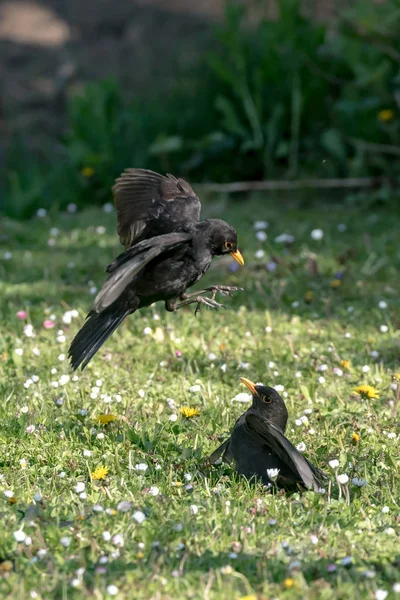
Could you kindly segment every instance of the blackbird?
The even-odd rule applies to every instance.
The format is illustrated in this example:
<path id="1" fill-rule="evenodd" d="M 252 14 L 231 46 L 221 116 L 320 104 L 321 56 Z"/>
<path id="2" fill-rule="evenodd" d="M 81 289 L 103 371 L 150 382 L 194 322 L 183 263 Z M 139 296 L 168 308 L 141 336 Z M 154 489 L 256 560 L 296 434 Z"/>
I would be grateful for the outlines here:
<path id="1" fill-rule="evenodd" d="M 80 366 L 84 368 L 102 345 L 128 315 L 159 300 L 164 300 L 166 310 L 173 311 L 192 303 L 197 303 L 196 313 L 201 304 L 214 308 L 224 307 L 214 299 L 217 292 L 222 291 L 229 295 L 240 288 L 227 286 L 215 286 L 187 295 L 185 290 L 196 283 L 208 269 L 214 255 L 230 254 L 239 264 L 244 265 L 243 257 L 237 247 L 237 233 L 230 225 L 219 219 L 198 220 L 200 213 L 200 202 L 188 183 L 169 176 L 165 177 L 152 172 L 140 170 L 129 170 L 117 182 L 114 191 L 118 215 L 118 230 L 122 243 L 129 248 L 116 258 L 107 268 L 109 275 L 96 298 L 85 323 L 72 342 L 69 351 L 70 362 L 74 370 Z M 201 295 L 208 291 L 212 292 L 210 298 Z"/>
<path id="2" fill-rule="evenodd" d="M 283 399 L 273 388 L 259 384 L 255 384 L 245 378 L 240 379 L 248 387 L 252 394 L 252 405 L 236 422 L 230 437 L 217 449 L 210 456 L 207 461 L 210 465 L 221 457 L 223 461 L 229 463 L 234 461 L 237 472 L 249 479 L 253 478 L 260 479 L 266 485 L 275 482 L 278 487 L 291 491 L 308 489 L 312 489 L 317 492 L 322 486 L 321 482 L 324 477 L 323 472 L 309 462 L 292 444 L 284 435 L 288 418 L 288 412 Z"/>

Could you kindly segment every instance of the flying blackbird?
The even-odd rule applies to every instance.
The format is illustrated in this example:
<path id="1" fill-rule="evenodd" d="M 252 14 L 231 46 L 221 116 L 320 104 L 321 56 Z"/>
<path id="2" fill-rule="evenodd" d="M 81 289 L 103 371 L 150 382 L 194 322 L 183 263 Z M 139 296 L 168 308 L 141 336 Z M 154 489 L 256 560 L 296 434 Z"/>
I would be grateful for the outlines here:
<path id="1" fill-rule="evenodd" d="M 284 435 L 288 418 L 288 412 L 283 399 L 273 388 L 259 384 L 255 384 L 245 378 L 240 379 L 249 388 L 253 397 L 252 405 L 236 422 L 230 437 L 219 448 L 215 450 L 207 460 L 208 465 L 213 463 L 222 456 L 223 461 L 229 463 L 234 461 L 237 472 L 245 477 L 261 479 L 264 484 L 275 482 L 277 486 L 290 491 L 305 489 L 312 489 L 317 492 L 322 486 L 321 481 L 324 477 L 323 472 L 309 462 L 292 444 Z"/>
<path id="2" fill-rule="evenodd" d="M 117 231 L 122 245 L 127 248 L 145 239 L 149 239 L 157 235 L 181 231 L 187 231 L 193 225 L 199 222 L 201 209 L 200 200 L 188 182 L 177 178 L 170 174 L 165 176 L 149 170 L 143 169 L 130 168 L 125 170 L 116 181 L 113 187 L 113 194 L 118 220 L 118 226 Z"/>
<path id="3" fill-rule="evenodd" d="M 173 311 L 192 303 L 197 303 L 196 312 L 201 304 L 214 308 L 223 307 L 215 299 L 216 292 L 220 291 L 230 294 L 240 288 L 225 286 L 215 286 L 187 295 L 185 290 L 198 281 L 210 266 L 213 256 L 229 254 L 240 264 L 244 264 L 243 257 L 237 247 L 237 233 L 231 226 L 222 220 L 214 219 L 199 221 L 200 203 L 188 183 L 171 177 L 164 177 L 155 173 L 139 170 L 131 170 L 124 174 L 117 182 L 118 191 L 114 189 L 119 221 L 118 229 L 121 241 L 129 248 L 106 267 L 109 275 L 98 295 L 84 325 L 73 340 L 69 350 L 69 356 L 74 370 L 81 365 L 83 369 L 102 345 L 127 316 L 139 309 L 160 300 L 164 300 L 166 310 Z M 132 193 L 137 193 L 139 208 L 135 208 L 135 199 Z M 212 292 L 211 298 L 201 296 L 206 291 Z M 149 190 L 149 180 L 154 190 Z"/>

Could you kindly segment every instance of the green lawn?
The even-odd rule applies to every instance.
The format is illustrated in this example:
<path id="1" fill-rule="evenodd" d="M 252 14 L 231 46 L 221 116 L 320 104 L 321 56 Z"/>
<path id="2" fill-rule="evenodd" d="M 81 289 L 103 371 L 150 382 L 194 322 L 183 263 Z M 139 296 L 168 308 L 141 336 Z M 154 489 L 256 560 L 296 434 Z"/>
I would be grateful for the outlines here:
<path id="1" fill-rule="evenodd" d="M 394 598 L 400 589 L 400 499 L 399 414 L 396 410 L 396 373 L 400 373 L 399 297 L 400 285 L 399 217 L 394 207 L 358 208 L 321 202 L 302 208 L 299 202 L 264 196 L 228 205 L 222 200 L 204 210 L 208 216 L 224 217 L 237 228 L 246 267 L 231 273 L 232 259 L 215 259 L 205 282 L 241 285 L 246 290 L 225 301 L 227 310 L 204 310 L 195 318 L 190 308 L 169 315 L 158 304 L 131 317 L 101 350 L 83 373 L 71 374 L 66 357 L 70 341 L 79 328 L 104 277 L 104 268 L 120 250 L 115 232 L 115 215 L 99 210 L 48 215 L 25 224 L 3 220 L 0 233 L 0 388 L 1 392 L 0 469 L 0 596 L 10 598 L 206 599 L 375 599 Z M 282 389 L 291 415 L 287 435 L 296 444 L 305 443 L 305 455 L 332 476 L 332 494 L 274 495 L 241 479 L 226 465 L 200 473 L 199 460 L 218 445 L 249 404 L 233 399 L 247 390 L 238 380 L 242 376 Z M 328 462 L 338 459 L 337 475 L 348 475 L 349 506 L 339 496 L 336 478 Z M 365 383 L 377 388 L 380 398 L 362 399 L 353 389 Z M 258 241 L 253 224 L 258 220 L 268 220 L 267 241 Z M 179 410 L 184 406 L 198 408 L 199 415 L 187 420 Z M 284 232 L 296 238 L 290 246 L 274 241 Z M 104 479 L 96 480 L 90 475 L 102 465 L 109 470 Z M 116 417 L 109 425 L 99 424 L 97 417 L 108 412 Z M 312 229 L 323 229 L 323 240 L 312 240 Z M 27 311 L 27 320 L 18 319 L 17 311 Z M 366 482 L 361 488 L 352 482 L 355 477 Z M 55 322 L 51 330 L 43 326 L 44 320 Z M 264 257 L 256 258 L 256 250 L 264 250 Z M 70 310 L 80 313 L 71 319 Z"/>

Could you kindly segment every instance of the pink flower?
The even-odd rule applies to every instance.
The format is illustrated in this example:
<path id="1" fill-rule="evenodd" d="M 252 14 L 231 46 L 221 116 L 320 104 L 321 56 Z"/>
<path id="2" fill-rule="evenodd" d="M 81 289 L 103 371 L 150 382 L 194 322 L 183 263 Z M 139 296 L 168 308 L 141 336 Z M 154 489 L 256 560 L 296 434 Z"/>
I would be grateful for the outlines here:
<path id="1" fill-rule="evenodd" d="M 44 328 L 47 329 L 51 329 L 55 327 L 55 323 L 52 320 L 46 319 L 43 323 Z"/>
<path id="2" fill-rule="evenodd" d="M 16 313 L 17 318 L 21 320 L 25 320 L 27 317 L 27 312 L 23 310 L 21 310 Z"/>
<path id="3" fill-rule="evenodd" d="M 178 358 L 180 358 L 182 356 L 182 352 L 180 350 L 176 350 L 175 352 L 175 356 Z"/>
<path id="4" fill-rule="evenodd" d="M 30 425 L 26 428 L 26 433 L 30 434 L 34 432 L 35 430 L 35 425 L 32 424 Z"/>

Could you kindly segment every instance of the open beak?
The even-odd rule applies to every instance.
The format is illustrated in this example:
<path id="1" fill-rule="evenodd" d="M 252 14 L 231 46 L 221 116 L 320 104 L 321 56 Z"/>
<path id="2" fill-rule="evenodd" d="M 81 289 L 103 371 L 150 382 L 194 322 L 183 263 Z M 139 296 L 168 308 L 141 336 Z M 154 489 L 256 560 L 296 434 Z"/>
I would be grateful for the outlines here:
<path id="1" fill-rule="evenodd" d="M 253 395 L 258 395 L 255 384 L 248 379 L 241 377 L 240 380 L 250 391 Z"/>
<path id="2" fill-rule="evenodd" d="M 238 263 L 242 266 L 244 265 L 244 260 L 242 255 L 240 251 L 238 249 L 235 251 L 230 253 L 230 254 L 235 260 Z"/>

